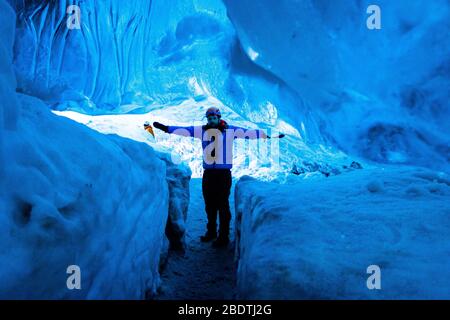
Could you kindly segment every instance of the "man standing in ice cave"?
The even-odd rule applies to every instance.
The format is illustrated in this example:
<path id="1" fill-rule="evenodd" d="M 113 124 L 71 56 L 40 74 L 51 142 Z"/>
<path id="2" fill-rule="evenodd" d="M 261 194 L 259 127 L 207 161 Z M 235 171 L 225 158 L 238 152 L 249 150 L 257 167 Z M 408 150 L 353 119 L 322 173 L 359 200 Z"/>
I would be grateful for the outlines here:
<path id="1" fill-rule="evenodd" d="M 202 126 L 191 126 L 187 127 L 173 126 L 167 126 L 157 122 L 153 123 L 154 127 L 167 133 L 188 137 L 194 137 L 202 140 L 203 156 L 203 166 L 204 170 L 202 182 L 202 190 L 208 222 L 206 234 L 200 238 L 202 242 L 208 242 L 216 239 L 213 243 L 213 247 L 225 247 L 229 242 L 229 231 L 231 216 L 229 205 L 229 197 L 232 184 L 232 177 L 231 173 L 232 163 L 233 142 L 235 138 L 251 139 L 270 138 L 262 130 L 246 129 L 235 126 L 229 125 L 221 118 L 221 113 L 219 109 L 215 107 L 211 107 L 206 112 L 207 124 Z M 217 213 L 219 213 L 219 235 L 217 238 Z"/>

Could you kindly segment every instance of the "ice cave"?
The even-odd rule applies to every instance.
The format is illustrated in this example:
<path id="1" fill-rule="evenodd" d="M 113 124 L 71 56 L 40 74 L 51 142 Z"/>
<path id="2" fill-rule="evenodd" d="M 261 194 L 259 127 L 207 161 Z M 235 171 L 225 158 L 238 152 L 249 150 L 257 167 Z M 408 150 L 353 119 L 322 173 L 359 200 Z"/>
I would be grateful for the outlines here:
<path id="1" fill-rule="evenodd" d="M 446 0 L 423 1 L 417 0 L 294 0 L 0 0 L 0 289 L 0 299 L 150 299 L 154 300 L 201 299 L 450 299 L 450 2 Z M 143 129 L 144 122 L 183 127 L 204 125 L 207 108 L 220 108 L 220 118 L 235 126 L 266 133 L 271 139 L 236 139 L 233 146 L 232 186 L 229 201 L 232 214 L 229 246 L 217 249 L 198 240 L 206 227 L 201 143 L 194 138 Z M 371 269 L 380 271 L 379 284 L 370 286 Z M 78 285 L 69 285 L 72 270 L 79 270 Z M 378 14 L 376 28 L 368 27 L 373 15 Z"/>

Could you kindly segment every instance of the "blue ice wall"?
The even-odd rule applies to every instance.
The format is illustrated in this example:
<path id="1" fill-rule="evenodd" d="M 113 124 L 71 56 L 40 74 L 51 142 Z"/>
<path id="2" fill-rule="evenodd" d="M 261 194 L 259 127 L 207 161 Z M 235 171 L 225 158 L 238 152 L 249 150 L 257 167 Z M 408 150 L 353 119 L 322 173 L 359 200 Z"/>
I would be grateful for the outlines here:
<path id="1" fill-rule="evenodd" d="M 384 0 L 377 1 L 382 13 L 382 30 L 369 30 L 366 25 L 367 8 L 372 2 L 365 0 L 301 0 L 297 1 L 281 0 L 181 0 L 175 1 L 151 0 L 21 1 L 15 1 L 18 24 L 15 49 L 15 61 L 20 91 L 39 97 L 55 108 L 72 109 L 91 114 L 124 112 L 123 105 L 134 104 L 125 112 L 144 112 L 156 105 L 175 104 L 191 97 L 200 102 L 208 95 L 215 96 L 247 119 L 263 126 L 274 121 L 273 114 L 295 126 L 309 143 L 330 143 L 349 153 L 359 155 L 377 162 L 410 163 L 447 169 L 450 161 L 449 128 L 447 121 L 449 115 L 450 49 L 449 2 L 445 0 L 428 1 Z M 81 9 L 81 30 L 69 30 L 66 26 L 68 4 L 78 4 Z"/>
<path id="2" fill-rule="evenodd" d="M 149 54 L 149 35 L 151 31 L 152 10 L 152 1 L 66 1 L 17 1 L 16 8 L 18 18 L 15 53 L 16 57 L 15 62 L 20 85 L 18 89 L 36 96 L 50 103 L 55 103 L 66 100 L 73 100 L 81 103 L 83 108 L 97 108 L 111 109 L 119 103 L 125 95 L 140 92 L 145 85 L 146 70 L 144 66 L 148 64 Z M 66 28 L 68 17 L 66 10 L 71 3 L 81 7 L 81 29 L 77 30 Z"/>
<path id="3" fill-rule="evenodd" d="M 240 1 L 224 0 L 228 10 L 228 14 L 236 29 L 241 42 L 248 52 L 253 52 L 254 62 L 283 80 L 300 95 L 323 120 L 322 135 L 327 136 L 345 151 L 359 154 L 375 161 L 407 163 L 436 166 L 442 168 L 448 167 L 450 156 L 449 134 L 450 62 L 450 2 L 446 0 L 429 1 L 385 0 L 375 1 L 381 10 L 381 30 L 368 30 L 366 22 L 368 17 L 367 8 L 375 2 L 350 0 L 331 1 L 323 0 L 281 1 L 263 0 L 259 1 L 245 0 Z"/>
<path id="4" fill-rule="evenodd" d="M 299 95 L 275 75 L 252 62 L 243 50 L 223 3 L 219 0 L 180 0 L 176 1 L 146 0 L 117 1 L 111 0 L 63 1 L 17 1 L 18 26 L 15 50 L 15 61 L 19 82 L 19 90 L 39 97 L 55 108 L 75 110 L 91 114 L 124 112 L 121 105 L 136 104 L 132 112 L 146 112 L 149 105 L 162 104 L 176 104 L 191 97 L 200 102 L 207 95 L 213 95 L 251 121 L 259 123 L 273 123 L 273 113 L 300 128 L 302 136 L 310 141 L 321 142 L 322 138 L 318 129 L 318 121 L 303 102 Z M 68 15 L 64 12 L 69 4 L 78 4 L 81 10 L 81 30 L 69 30 L 66 26 Z M 125 112 L 131 112 L 128 106 Z"/>

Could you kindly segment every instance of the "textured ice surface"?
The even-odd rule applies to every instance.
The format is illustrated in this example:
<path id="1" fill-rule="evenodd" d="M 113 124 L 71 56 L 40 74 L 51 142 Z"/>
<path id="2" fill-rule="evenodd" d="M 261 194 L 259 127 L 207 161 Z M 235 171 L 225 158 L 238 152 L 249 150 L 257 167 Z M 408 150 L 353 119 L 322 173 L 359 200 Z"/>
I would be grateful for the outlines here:
<path id="1" fill-rule="evenodd" d="M 59 110 L 74 110 L 89 114 L 120 113 L 128 112 L 141 113 L 169 104 L 176 105 L 190 99 L 206 103 L 206 97 L 214 97 L 250 121 L 260 123 L 273 123 L 278 116 L 306 131 L 303 138 L 321 142 L 317 121 L 304 105 L 302 99 L 281 80 L 252 62 L 243 49 L 227 16 L 226 8 L 220 0 L 143 1 L 139 0 L 123 1 L 103 0 L 99 1 L 84 1 L 79 3 L 82 15 L 80 30 L 67 30 L 64 9 L 69 1 L 35 1 L 27 2 L 17 1 L 18 23 L 15 50 L 15 61 L 19 82 L 19 90 L 37 96 Z"/>
<path id="2" fill-rule="evenodd" d="M 0 256 L 2 289 L 0 295 L 5 298 L 125 298 L 138 299 L 154 292 L 159 284 L 158 265 L 167 218 L 169 195 L 165 177 L 166 165 L 149 146 L 129 140 L 108 138 L 70 120 L 52 115 L 43 102 L 23 95 L 20 100 L 21 110 L 16 130 L 3 130 L 5 160 L 4 173 L 1 180 L 1 231 L 3 236 L 0 242 L 1 252 Z M 74 264 L 80 266 L 82 274 L 82 290 L 69 291 L 66 286 L 66 267 Z"/>
<path id="3" fill-rule="evenodd" d="M 75 110 L 91 114 L 107 113 L 144 112 L 162 105 L 176 105 L 189 99 L 207 103 L 206 97 L 214 97 L 249 121 L 260 124 L 272 124 L 278 118 L 303 131 L 302 138 L 309 143 L 330 143 L 345 151 L 377 162 L 408 163 L 448 170 L 450 149 L 446 121 L 449 115 L 449 40 L 450 24 L 448 20 L 450 4 L 446 0 L 428 1 L 378 1 L 382 14 L 382 30 L 368 30 L 366 25 L 368 1 L 275 1 L 182 0 L 178 1 L 148 0 L 115 1 L 111 0 L 77 2 L 82 12 L 80 30 L 67 30 L 65 9 L 69 0 L 16 2 L 19 24 L 16 37 L 15 60 L 20 90 L 39 97 L 59 110 Z M 134 104 L 130 110 L 120 106 Z"/>
<path id="4" fill-rule="evenodd" d="M 450 241 L 448 232 L 450 208 L 450 176 L 414 167 L 387 167 L 383 169 L 354 169 L 337 176 L 307 178 L 293 177 L 288 184 L 263 183 L 248 177 L 241 178 L 236 186 L 235 193 L 237 252 L 239 258 L 238 275 L 238 293 L 241 298 L 252 299 L 448 299 L 450 283 Z M 365 284 L 369 276 L 366 271 L 371 264 L 381 267 L 381 290 L 369 290 Z"/>
<path id="5" fill-rule="evenodd" d="M 189 175 L 189 171 L 182 168 L 173 169 L 161 155 L 145 144 L 116 136 L 103 135 L 69 119 L 54 115 L 44 103 L 36 98 L 15 93 L 15 78 L 12 66 L 12 53 L 15 15 L 4 0 L 0 0 L 0 71 L 0 209 L 0 231 L 2 235 L 0 242 L 0 298 L 64 299 L 108 299 L 115 298 L 140 299 L 155 293 L 160 282 L 158 270 L 169 208 L 173 216 L 180 217 L 187 204 L 186 198 L 177 196 Z M 66 285 L 67 275 L 66 270 L 70 265 L 78 265 L 81 269 L 81 290 L 69 291 Z M 165 173 L 170 171 L 170 178 L 178 174 L 179 184 L 169 190 Z M 177 219 L 174 224 L 184 228 L 183 219 Z M 175 199 L 170 199 L 173 190 Z"/>
<path id="6" fill-rule="evenodd" d="M 242 45 L 257 64 L 282 79 L 299 94 L 318 117 L 322 119 L 321 133 L 335 142 L 342 150 L 360 155 L 377 162 L 408 163 L 449 170 L 450 157 L 449 127 L 446 122 L 450 114 L 450 42 L 449 1 L 443 0 L 430 2 L 402 0 L 398 1 L 383 0 L 376 3 L 381 9 L 382 30 L 368 30 L 366 26 L 366 10 L 373 1 L 321 1 L 305 0 L 297 1 L 283 0 L 275 2 L 270 0 L 255 1 L 249 0 L 238 1 L 224 0 Z"/>
<path id="7" fill-rule="evenodd" d="M 117 137 L 106 137 L 49 112 L 39 100 L 14 94 L 14 90 L 39 98 L 51 108 L 102 133 L 111 133 L 146 143 L 159 150 L 172 152 L 188 163 L 195 177 L 201 176 L 200 147 L 188 139 L 176 138 L 157 132 L 156 142 L 141 128 L 144 121 L 159 120 L 167 124 L 184 125 L 200 124 L 204 110 L 211 105 L 219 106 L 230 123 L 288 133 L 280 143 L 280 162 L 277 166 L 255 152 L 258 147 L 239 144 L 234 176 L 248 174 L 265 180 L 296 181 L 292 186 L 267 185 L 274 195 L 266 194 L 266 184 L 243 181 L 249 192 L 245 197 L 239 192 L 245 216 L 261 216 L 253 231 L 243 221 L 242 234 L 242 266 L 255 259 L 254 269 L 239 269 L 242 296 L 273 296 L 281 283 L 301 297 L 390 297 L 396 293 L 404 297 L 444 297 L 448 282 L 439 282 L 433 272 L 447 262 L 448 248 L 435 246 L 447 238 L 440 225 L 445 226 L 443 198 L 448 198 L 447 181 L 433 173 L 399 167 L 385 174 L 374 169 L 381 163 L 409 164 L 449 171 L 450 153 L 448 120 L 450 83 L 449 2 L 445 0 L 427 1 L 378 1 L 382 11 L 382 30 L 369 31 L 366 26 L 368 0 L 316 1 L 186 0 L 10 1 L 16 10 L 16 18 L 5 0 L 0 0 L 0 134 L 0 167 L 4 234 L 1 244 L 13 250 L 2 250 L 2 283 L 11 290 L 27 283 L 27 291 L 41 298 L 39 281 L 49 284 L 52 297 L 73 297 L 60 287 L 66 275 L 59 273 L 62 265 L 79 257 L 99 267 L 86 273 L 88 284 L 79 297 L 142 297 L 147 289 L 154 290 L 157 283 L 156 265 L 164 240 L 164 216 L 139 214 L 143 210 L 166 212 L 169 207 L 175 232 L 182 242 L 187 195 L 181 191 L 187 184 L 188 168 L 165 166 L 160 154 L 145 146 Z M 369 293 L 359 287 L 369 260 L 382 266 L 391 292 Z M 70 3 L 81 6 L 81 30 L 68 30 L 66 8 Z M 300 220 L 325 203 L 337 214 L 331 217 L 317 209 L 335 228 L 315 220 Z M 95 212 L 77 211 L 76 195 L 94 179 L 97 191 L 79 205 Z M 371 236 L 398 249 L 396 262 L 390 248 L 371 241 L 360 230 L 376 213 L 375 228 L 368 227 Z M 272 259 L 275 282 L 258 274 L 264 255 Z M 351 172 L 341 166 L 360 156 L 373 163 L 362 163 L 367 172 Z M 264 209 L 247 200 L 263 193 L 273 211 L 259 215 Z M 303 246 L 290 250 L 305 232 L 317 247 Z M 357 246 L 359 241 L 370 248 L 360 254 L 349 253 L 344 245 Z M 279 246 L 269 230 L 283 230 L 286 223 L 285 241 Z M 76 206 L 74 218 L 59 216 L 66 204 Z M 416 283 L 410 285 L 400 281 L 411 281 L 413 266 L 421 270 Z M 339 224 L 349 232 L 342 239 L 357 239 L 349 244 L 339 238 Z M 93 235 L 82 246 L 74 240 L 85 232 Z M 367 211 L 362 221 L 355 218 L 355 210 L 362 210 L 368 200 Z M 116 232 L 108 235 L 111 225 L 102 217 L 114 217 Z M 101 268 L 103 259 L 114 261 L 112 269 Z M 250 159 L 241 154 L 247 147 L 256 158 Z M 286 221 L 277 212 L 287 204 Z M 418 182 L 412 171 L 421 172 L 424 181 Z M 322 179 L 330 179 L 305 184 L 302 179 Z M 165 190 L 165 174 L 169 177 L 170 190 Z M 256 273 L 261 281 L 247 283 Z M 296 198 L 286 203 L 282 199 L 291 197 L 294 190 Z M 170 177 L 182 177 L 174 183 L 170 184 Z M 347 265 L 345 257 L 359 266 Z M 401 274 L 402 263 L 410 263 Z M 121 280 L 112 284 L 112 276 Z"/>

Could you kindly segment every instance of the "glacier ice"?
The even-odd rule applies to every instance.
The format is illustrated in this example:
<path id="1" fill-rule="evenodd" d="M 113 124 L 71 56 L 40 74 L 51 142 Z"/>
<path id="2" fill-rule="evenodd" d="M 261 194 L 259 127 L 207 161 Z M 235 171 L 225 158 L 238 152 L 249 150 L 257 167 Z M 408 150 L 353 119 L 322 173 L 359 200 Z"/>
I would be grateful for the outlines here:
<path id="1" fill-rule="evenodd" d="M 0 200 L 1 216 L 0 265 L 1 298 L 42 299 L 141 299 L 155 294 L 160 282 L 159 275 L 160 254 L 164 255 L 165 229 L 174 227 L 173 240 L 183 241 L 184 222 L 183 215 L 188 200 L 177 195 L 185 192 L 186 182 L 190 177 L 190 172 L 180 166 L 174 167 L 170 160 L 147 145 L 113 135 L 103 135 L 67 118 L 54 115 L 44 103 L 37 98 L 15 92 L 16 79 L 12 66 L 15 13 L 5 1 L 0 0 L 1 31 L 0 44 L 0 95 L 1 99 L 0 120 Z M 70 291 L 66 285 L 66 270 L 71 264 L 81 267 L 81 290 Z M 179 178 L 178 184 L 165 180 Z M 167 225 L 169 210 L 172 221 Z"/>
<path id="2" fill-rule="evenodd" d="M 371 31 L 366 28 L 366 9 L 371 1 L 278 1 L 224 0 L 228 14 L 243 47 L 254 63 L 282 80 L 301 97 L 307 109 L 315 114 L 322 137 L 347 153 L 365 158 L 364 170 L 346 172 L 327 178 L 313 174 L 321 171 L 321 165 L 303 163 L 303 168 L 297 170 L 299 177 L 290 177 L 288 184 L 265 184 L 244 177 L 237 185 L 235 197 L 239 263 L 238 274 L 238 290 L 241 297 L 251 299 L 343 299 L 448 298 L 449 281 L 441 281 L 442 270 L 448 270 L 447 233 L 444 226 L 448 210 L 448 176 L 416 167 L 421 166 L 449 172 L 450 149 L 449 131 L 450 57 L 449 19 L 450 5 L 448 1 L 423 2 L 417 1 L 376 1 L 382 11 L 382 30 Z M 366 267 L 377 262 L 385 273 L 382 291 L 370 291 L 365 287 Z M 408 164 L 414 166 L 406 167 L 390 166 L 386 164 Z"/>
<path id="3" fill-rule="evenodd" d="M 449 161 L 448 127 L 445 120 L 449 113 L 449 41 L 447 35 L 450 30 L 448 18 L 450 4 L 444 0 L 431 2 L 409 1 L 379 1 L 382 11 L 382 30 L 367 30 L 365 21 L 370 1 L 278 1 L 275 7 L 273 1 L 186 0 L 169 2 L 160 0 L 123 2 L 111 0 L 77 2 L 82 12 L 80 31 L 65 28 L 65 9 L 70 0 L 53 1 L 13 1 L 19 17 L 15 46 L 15 61 L 19 90 L 40 98 L 59 110 L 75 110 L 90 114 L 124 113 L 123 105 L 135 105 L 125 112 L 146 112 L 165 104 L 175 105 L 192 98 L 201 103 L 212 95 L 251 122 L 271 124 L 276 116 L 302 131 L 302 139 L 310 143 L 328 143 L 348 153 L 376 162 L 415 164 L 448 170 Z"/>
<path id="4" fill-rule="evenodd" d="M 165 104 L 179 104 L 191 97 L 201 103 L 208 96 L 215 97 L 249 120 L 271 122 L 274 118 L 267 111 L 268 104 L 279 110 L 278 115 L 299 123 L 303 122 L 306 129 L 311 131 L 306 136 L 312 141 L 321 141 L 314 115 L 308 112 L 300 97 L 281 80 L 249 60 L 239 41 L 227 16 L 226 8 L 220 0 L 144 1 L 136 0 L 125 2 L 110 0 L 80 2 L 81 16 L 81 30 L 71 30 L 65 29 L 64 10 L 69 1 L 48 2 L 44 1 L 15 2 L 19 18 L 15 46 L 15 61 L 20 91 L 39 97 L 58 110 L 74 110 L 89 114 L 123 113 L 123 105 L 135 105 L 134 109 L 129 107 L 126 112 L 143 112 Z"/>
<path id="5" fill-rule="evenodd" d="M 235 27 L 243 47 L 259 53 L 255 63 L 282 79 L 301 96 L 322 121 L 321 132 L 344 151 L 362 156 L 376 162 L 418 164 L 448 171 L 450 150 L 447 120 L 449 113 L 450 84 L 449 59 L 450 54 L 449 23 L 450 3 L 444 0 L 430 2 L 412 1 L 376 1 L 382 12 L 382 29 L 373 31 L 367 29 L 365 22 L 368 16 L 366 10 L 372 1 L 318 1 L 306 0 L 298 1 L 280 0 L 275 6 L 272 0 L 254 1 L 248 0 L 240 1 L 224 0 L 231 20 Z"/>

